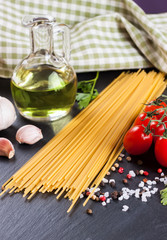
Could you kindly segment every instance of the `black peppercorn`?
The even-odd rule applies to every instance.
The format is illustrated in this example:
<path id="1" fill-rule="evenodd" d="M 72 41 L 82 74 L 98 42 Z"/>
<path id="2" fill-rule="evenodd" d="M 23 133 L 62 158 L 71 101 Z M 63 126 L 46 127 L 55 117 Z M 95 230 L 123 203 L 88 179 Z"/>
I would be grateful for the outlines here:
<path id="1" fill-rule="evenodd" d="M 125 185 L 126 183 L 127 185 L 128 181 L 127 179 L 123 179 L 122 181 Z"/>
<path id="2" fill-rule="evenodd" d="M 86 192 L 83 192 L 84 197 L 88 197 L 90 193 L 90 191 L 86 190 L 84 191 Z"/>
<path id="3" fill-rule="evenodd" d="M 100 198 L 96 196 L 95 201 L 99 202 L 100 199 L 98 199 Z"/>
<path id="4" fill-rule="evenodd" d="M 118 158 L 119 163 L 120 162 L 122 161 L 122 157 L 120 155 Z"/>
<path id="5" fill-rule="evenodd" d="M 98 197 L 101 195 L 101 192 L 99 191 L 94 194 Z"/>
<path id="6" fill-rule="evenodd" d="M 87 209 L 86 212 L 88 215 L 92 215 L 93 213 L 92 209 Z"/>
<path id="7" fill-rule="evenodd" d="M 111 193 L 111 196 L 113 200 L 117 200 L 118 198 L 118 193 L 119 192 L 115 191 Z"/>
<path id="8" fill-rule="evenodd" d="M 102 181 L 101 180 L 100 186 L 103 187 L 105 186 L 105 183 Z"/>
<path id="9" fill-rule="evenodd" d="M 140 174 L 139 171 L 140 170 L 135 170 L 136 175 L 138 176 Z"/>
<path id="10" fill-rule="evenodd" d="M 113 189 L 114 188 L 116 184 L 114 183 L 116 182 L 112 181 L 111 180 L 110 185 Z"/>
<path id="11" fill-rule="evenodd" d="M 118 191 L 118 197 L 122 196 L 123 194 L 123 192 L 122 191 Z"/>
<path id="12" fill-rule="evenodd" d="M 132 159 L 130 156 L 127 156 L 126 159 L 129 163 Z"/>
<path id="13" fill-rule="evenodd" d="M 137 163 L 139 166 L 143 164 L 143 161 L 142 160 L 138 160 Z"/>
<path id="14" fill-rule="evenodd" d="M 161 181 L 159 180 L 161 179 L 157 178 L 155 179 L 156 183 L 159 183 Z"/>

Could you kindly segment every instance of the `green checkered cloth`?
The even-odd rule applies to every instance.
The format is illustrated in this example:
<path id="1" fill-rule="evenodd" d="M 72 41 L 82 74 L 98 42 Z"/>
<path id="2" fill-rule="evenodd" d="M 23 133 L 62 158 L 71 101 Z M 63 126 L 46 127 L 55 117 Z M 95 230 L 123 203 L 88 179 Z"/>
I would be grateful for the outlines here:
<path id="1" fill-rule="evenodd" d="M 122 69 L 145 68 L 154 66 L 158 69 L 167 73 L 167 13 L 161 14 L 145 14 L 142 9 L 131 0 L 104 0 L 102 1 L 96 0 L 30 0 L 6 0 L 1 1 L 0 8 L 1 15 L 0 20 L 0 76 L 7 78 L 11 77 L 14 68 L 30 51 L 29 30 L 21 25 L 21 20 L 25 15 L 34 14 L 46 14 L 51 15 L 56 18 L 58 23 L 65 23 L 70 27 L 71 33 L 71 58 L 70 63 L 77 72 L 97 71 L 117 69 Z"/>

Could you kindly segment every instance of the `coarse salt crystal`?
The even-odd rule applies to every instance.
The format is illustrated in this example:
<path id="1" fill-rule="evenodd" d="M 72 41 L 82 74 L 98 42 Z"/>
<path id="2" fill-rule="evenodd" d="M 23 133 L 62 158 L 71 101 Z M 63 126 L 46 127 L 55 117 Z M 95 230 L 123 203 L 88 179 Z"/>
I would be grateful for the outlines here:
<path id="1" fill-rule="evenodd" d="M 104 195 L 107 199 L 109 196 L 109 192 L 105 192 Z"/>
<path id="2" fill-rule="evenodd" d="M 139 194 L 135 194 L 135 198 L 140 198 L 140 195 Z"/>
<path id="3" fill-rule="evenodd" d="M 122 210 L 122 211 L 126 212 L 129 208 L 129 206 L 125 205 L 123 205 Z"/>
<path id="4" fill-rule="evenodd" d="M 152 181 L 150 180 L 148 180 L 147 183 L 148 185 L 152 185 Z"/>
<path id="5" fill-rule="evenodd" d="M 120 201 L 122 201 L 124 197 L 123 196 L 122 194 L 118 199 Z"/>
<path id="6" fill-rule="evenodd" d="M 158 190 L 158 188 L 153 188 L 153 189 L 156 193 Z"/>
<path id="7" fill-rule="evenodd" d="M 100 191 L 100 188 L 96 188 L 94 192 L 95 192 L 95 193 Z"/>
<path id="8" fill-rule="evenodd" d="M 129 189 L 125 187 L 124 188 L 123 186 L 122 191 L 127 191 Z"/>
<path id="9" fill-rule="evenodd" d="M 139 188 L 135 190 L 135 198 L 139 198 L 140 197 L 139 193 L 140 195 L 140 189 Z"/>
<path id="10" fill-rule="evenodd" d="M 149 191 L 149 188 L 147 187 L 143 187 L 143 190 Z"/>
<path id="11" fill-rule="evenodd" d="M 159 177 L 155 177 L 155 180 L 159 180 Z"/>
<path id="12" fill-rule="evenodd" d="M 138 187 L 142 187 L 140 188 L 144 187 L 144 183 L 145 182 L 141 181 L 138 186 Z"/>
<path id="13" fill-rule="evenodd" d="M 147 197 L 151 197 L 151 193 L 148 191 L 146 192 L 145 193 L 144 191 L 143 196 Z"/>
<path id="14" fill-rule="evenodd" d="M 107 201 L 105 202 L 109 204 L 111 201 L 111 199 L 109 198 L 106 200 Z"/>
<path id="15" fill-rule="evenodd" d="M 165 175 L 162 171 L 161 176 L 163 177 Z"/>
<path id="16" fill-rule="evenodd" d="M 125 192 L 129 194 L 130 190 L 130 189 L 127 188 Z"/>
<path id="17" fill-rule="evenodd" d="M 139 192 L 136 192 L 135 194 L 135 198 L 140 198 Z"/>
<path id="18" fill-rule="evenodd" d="M 160 178 L 160 182 L 164 182 L 164 178 Z"/>
<path id="19" fill-rule="evenodd" d="M 142 202 L 147 202 L 147 200 L 146 196 L 142 195 L 142 199 L 141 197 Z"/>
<path id="20" fill-rule="evenodd" d="M 137 188 L 135 191 L 135 193 L 139 193 L 140 192 L 140 188 Z"/>
<path id="21" fill-rule="evenodd" d="M 136 175 L 134 171 L 132 170 L 128 172 L 130 173 L 129 174 L 133 177 L 137 176 Z"/>
<path id="22" fill-rule="evenodd" d="M 91 192 L 95 189 L 93 188 L 91 188 L 90 187 L 89 192 Z"/>
<path id="23" fill-rule="evenodd" d="M 103 179 L 102 181 L 105 183 L 108 183 L 108 179 L 104 178 Z"/>
<path id="24" fill-rule="evenodd" d="M 151 189 L 152 187 L 153 186 L 149 185 L 148 188 Z"/>
<path id="25" fill-rule="evenodd" d="M 156 181 L 153 180 L 152 183 L 154 185 L 158 184 L 156 182 Z"/>
<path id="26" fill-rule="evenodd" d="M 124 196 L 123 194 L 123 198 L 126 200 L 130 199 L 129 198 L 129 195 L 125 194 Z"/>
<path id="27" fill-rule="evenodd" d="M 101 204 L 104 206 L 106 206 L 106 202 L 104 200 Z"/>
<path id="28" fill-rule="evenodd" d="M 109 182 L 109 183 L 114 182 L 115 184 L 115 180 L 114 179 L 110 179 Z"/>
<path id="29" fill-rule="evenodd" d="M 82 194 L 81 193 L 80 198 L 84 198 L 84 195 Z"/>
<path id="30" fill-rule="evenodd" d="M 96 188 L 94 191 L 94 187 L 92 188 L 91 189 L 90 187 L 89 192 L 95 191 L 93 192 L 95 193 L 100 191 L 100 188 Z"/>
<path id="31" fill-rule="evenodd" d="M 132 196 L 134 193 L 135 195 L 135 190 L 130 189 L 132 190 L 129 191 L 129 195 Z"/>

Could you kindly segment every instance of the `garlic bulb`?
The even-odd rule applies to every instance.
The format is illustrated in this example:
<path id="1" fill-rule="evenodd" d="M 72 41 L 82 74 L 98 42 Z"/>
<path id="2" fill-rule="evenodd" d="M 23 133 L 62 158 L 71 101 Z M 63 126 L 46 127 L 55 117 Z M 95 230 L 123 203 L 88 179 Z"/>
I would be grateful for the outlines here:
<path id="1" fill-rule="evenodd" d="M 41 139 L 43 138 L 43 136 L 41 131 L 42 130 L 37 127 L 33 125 L 26 125 L 22 127 L 18 129 L 18 130 L 16 134 L 16 139 L 20 144 L 23 143 L 29 144 L 33 144 L 37 142 Z"/>
<path id="2" fill-rule="evenodd" d="M 12 143 L 6 138 L 0 138 L 0 156 L 5 156 L 9 158 L 9 159 L 13 157 L 15 154 L 15 150 Z"/>
<path id="3" fill-rule="evenodd" d="M 3 130 L 9 127 L 13 124 L 16 119 L 16 114 L 14 106 L 7 98 L 3 97 L 0 96 L 0 130 Z"/>

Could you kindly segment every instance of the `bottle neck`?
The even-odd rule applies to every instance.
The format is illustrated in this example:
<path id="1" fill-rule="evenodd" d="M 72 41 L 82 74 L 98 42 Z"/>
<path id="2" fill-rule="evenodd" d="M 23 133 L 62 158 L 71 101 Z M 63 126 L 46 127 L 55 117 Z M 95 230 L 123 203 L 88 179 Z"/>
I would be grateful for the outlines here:
<path id="1" fill-rule="evenodd" d="M 53 34 L 52 25 L 44 24 L 38 24 L 40 25 L 33 26 L 30 31 L 31 39 L 31 49 L 32 53 L 37 53 L 37 52 L 41 53 L 44 52 L 48 52 L 50 55 L 53 51 Z"/>

